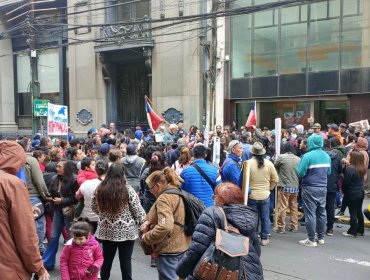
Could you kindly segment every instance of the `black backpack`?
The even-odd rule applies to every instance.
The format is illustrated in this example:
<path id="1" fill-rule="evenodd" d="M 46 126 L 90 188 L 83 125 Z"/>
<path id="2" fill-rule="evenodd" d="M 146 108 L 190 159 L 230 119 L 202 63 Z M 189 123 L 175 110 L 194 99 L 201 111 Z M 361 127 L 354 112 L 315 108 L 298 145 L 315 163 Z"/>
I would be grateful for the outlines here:
<path id="1" fill-rule="evenodd" d="M 170 188 L 172 189 L 167 189 L 162 193 L 169 194 L 174 194 L 178 195 L 183 198 L 183 200 L 185 208 L 185 225 L 179 223 L 175 221 L 174 224 L 184 228 L 185 235 L 190 236 L 192 236 L 193 233 L 198 220 L 200 216 L 205 208 L 203 202 L 193 195 L 179 188 Z"/>

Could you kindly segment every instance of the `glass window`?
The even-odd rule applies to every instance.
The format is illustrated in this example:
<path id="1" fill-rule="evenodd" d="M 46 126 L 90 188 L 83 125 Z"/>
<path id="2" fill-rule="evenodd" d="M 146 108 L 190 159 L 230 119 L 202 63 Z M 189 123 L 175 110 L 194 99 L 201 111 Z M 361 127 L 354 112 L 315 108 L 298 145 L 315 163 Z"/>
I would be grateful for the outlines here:
<path id="1" fill-rule="evenodd" d="M 244 15 L 236 16 L 232 17 L 232 53 L 231 62 L 232 78 L 238 78 L 247 77 L 251 76 L 251 61 L 252 57 L 251 52 L 251 15 Z M 236 8 L 250 6 L 252 1 L 250 0 L 242 0 L 234 2 L 233 8 Z"/>
<path id="2" fill-rule="evenodd" d="M 345 16 L 350 15 L 354 15 L 358 13 L 358 8 L 359 1 L 357 0 L 347 0 L 343 1 L 343 15 Z"/>
<path id="3" fill-rule="evenodd" d="M 257 77 L 258 76 L 266 76 L 273 75 L 277 74 L 277 61 L 276 63 L 277 55 L 277 43 L 278 27 L 268 27 L 266 28 L 258 28 L 254 29 L 253 40 L 253 50 L 254 54 L 253 59 L 253 75 Z M 254 16 L 258 17 L 262 15 L 259 13 Z"/>
<path id="4" fill-rule="evenodd" d="M 309 30 L 310 30 L 308 46 L 309 48 L 309 66 L 311 71 L 323 71 L 339 69 L 339 26 L 340 20 L 338 18 L 327 20 L 318 20 L 324 17 L 320 9 L 324 9 L 326 6 L 326 1 L 323 6 L 323 3 L 311 4 L 311 20 Z M 340 0 L 334 0 L 338 6 L 340 4 Z"/>
<path id="5" fill-rule="evenodd" d="M 305 72 L 306 64 L 306 55 L 307 33 L 307 23 L 300 23 L 296 24 L 282 25 L 281 28 L 281 44 L 280 65 L 280 69 L 279 73 L 284 74 Z"/>
<path id="6" fill-rule="evenodd" d="M 362 16 L 355 16 L 343 17 L 342 37 L 341 56 L 341 69 L 356 68 L 361 67 L 361 56 L 362 34 Z M 347 0 L 350 2 L 357 2 L 357 0 Z"/>
<path id="7" fill-rule="evenodd" d="M 53 93 L 59 93 L 60 89 L 59 53 L 59 49 L 52 49 L 46 50 L 41 52 L 38 61 L 38 77 L 40 85 L 40 94 Z"/>
<path id="8" fill-rule="evenodd" d="M 140 18 L 142 18 L 146 16 L 149 17 L 150 15 L 150 1 L 143 1 L 135 3 L 131 0 L 118 0 L 118 4 L 123 4 L 121 5 L 117 6 L 117 20 L 120 21 L 127 21 L 131 19 Z"/>
<path id="9" fill-rule="evenodd" d="M 299 11 L 300 7 L 298 6 L 292 6 L 294 7 L 282 8 L 281 11 L 281 24 L 291 23 L 295 23 L 299 21 L 299 17 L 300 15 Z"/>
<path id="10" fill-rule="evenodd" d="M 123 21 L 127 21 L 131 19 L 131 5 L 129 4 L 125 4 L 123 3 L 129 2 L 133 2 L 130 0 L 117 0 L 118 4 L 122 4 L 117 6 L 117 21 L 119 22 Z"/>
<path id="11" fill-rule="evenodd" d="M 311 5 L 311 19 L 314 20 L 324 19 L 327 18 L 328 14 L 328 9 L 327 11 L 328 5 L 329 4 L 325 1 L 326 2 L 320 2 L 312 4 Z"/>
<path id="12" fill-rule="evenodd" d="M 18 93 L 30 92 L 31 73 L 30 66 L 30 58 L 29 56 L 24 54 L 19 54 L 21 55 L 17 55 L 17 85 Z"/>

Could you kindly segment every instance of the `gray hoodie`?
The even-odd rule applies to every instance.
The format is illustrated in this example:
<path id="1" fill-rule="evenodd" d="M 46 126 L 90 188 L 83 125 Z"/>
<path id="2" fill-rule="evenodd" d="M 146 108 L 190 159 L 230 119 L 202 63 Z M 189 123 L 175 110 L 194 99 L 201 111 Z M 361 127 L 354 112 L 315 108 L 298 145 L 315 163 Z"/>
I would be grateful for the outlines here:
<path id="1" fill-rule="evenodd" d="M 125 173 L 127 181 L 127 184 L 133 187 L 136 192 L 139 192 L 140 188 L 140 174 L 141 170 L 144 165 L 145 161 L 144 159 L 136 155 L 128 155 L 123 158 L 121 162 L 125 169 Z"/>

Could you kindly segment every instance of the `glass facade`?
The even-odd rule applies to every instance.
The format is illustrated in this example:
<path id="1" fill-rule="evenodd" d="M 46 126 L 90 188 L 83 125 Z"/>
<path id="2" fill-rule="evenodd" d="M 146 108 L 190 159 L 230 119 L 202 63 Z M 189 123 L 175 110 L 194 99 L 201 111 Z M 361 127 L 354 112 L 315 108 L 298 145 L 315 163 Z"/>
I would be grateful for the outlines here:
<path id="1" fill-rule="evenodd" d="M 283 97 L 313 95 L 370 92 L 369 78 L 370 74 L 370 36 L 367 31 L 370 23 L 370 0 L 327 0 L 309 4 L 286 7 L 233 17 L 231 23 L 231 99 L 269 97 Z M 252 6 L 277 1 L 275 0 L 239 0 L 232 3 L 233 8 Z"/>

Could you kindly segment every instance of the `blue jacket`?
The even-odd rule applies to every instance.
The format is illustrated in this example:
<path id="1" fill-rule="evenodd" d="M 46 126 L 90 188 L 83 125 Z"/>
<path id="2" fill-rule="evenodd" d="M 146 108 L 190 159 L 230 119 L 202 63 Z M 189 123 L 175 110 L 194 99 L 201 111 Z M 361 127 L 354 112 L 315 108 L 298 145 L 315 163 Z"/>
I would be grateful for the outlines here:
<path id="1" fill-rule="evenodd" d="M 214 193 L 214 188 L 218 183 L 217 179 L 218 177 L 218 172 L 216 168 L 210 165 L 203 159 L 196 159 L 194 162 L 200 167 L 214 184 L 215 185 L 211 186 L 207 182 L 196 169 L 192 166 L 188 166 L 182 171 L 181 176 L 184 180 L 182 187 L 184 190 L 192 194 L 201 200 L 202 200 L 206 207 L 213 206 L 214 202 L 212 196 Z"/>
<path id="2" fill-rule="evenodd" d="M 224 163 L 224 164 L 221 169 L 221 176 L 222 182 L 230 182 L 240 187 L 241 187 L 240 177 L 241 171 L 239 164 L 240 161 L 241 163 L 241 159 L 234 154 L 230 153 L 229 153 L 227 158 Z"/>
<path id="3" fill-rule="evenodd" d="M 323 144 L 323 137 L 319 134 L 313 134 L 308 138 L 307 142 L 309 150 L 306 154 L 304 154 L 297 168 L 298 176 L 302 177 L 301 186 L 304 187 L 327 187 L 327 175 L 331 175 L 331 161 L 330 157 L 326 152 L 322 150 Z"/>
<path id="4" fill-rule="evenodd" d="M 248 160 L 252 158 L 252 155 L 250 151 L 250 147 L 253 145 L 246 143 L 242 143 L 243 150 L 242 157 L 242 162 L 245 162 L 243 161 Z"/>

